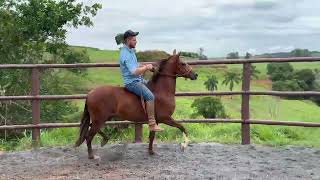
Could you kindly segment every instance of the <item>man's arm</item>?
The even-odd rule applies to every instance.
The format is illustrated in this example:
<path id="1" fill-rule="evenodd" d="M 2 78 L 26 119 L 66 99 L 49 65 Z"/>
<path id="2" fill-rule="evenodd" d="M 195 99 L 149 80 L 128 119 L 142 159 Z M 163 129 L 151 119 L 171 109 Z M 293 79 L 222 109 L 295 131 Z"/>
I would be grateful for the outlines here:
<path id="1" fill-rule="evenodd" d="M 152 64 L 141 65 L 143 66 L 136 68 L 135 67 L 132 63 L 131 63 L 127 61 L 126 60 L 126 64 L 130 72 L 134 75 L 143 75 L 147 70 L 151 70 L 153 68 Z"/>
<path id="2" fill-rule="evenodd" d="M 136 68 L 132 73 L 132 74 L 137 75 L 141 75 L 145 73 L 146 70 L 147 72 L 148 68 L 145 64 L 144 66 Z"/>

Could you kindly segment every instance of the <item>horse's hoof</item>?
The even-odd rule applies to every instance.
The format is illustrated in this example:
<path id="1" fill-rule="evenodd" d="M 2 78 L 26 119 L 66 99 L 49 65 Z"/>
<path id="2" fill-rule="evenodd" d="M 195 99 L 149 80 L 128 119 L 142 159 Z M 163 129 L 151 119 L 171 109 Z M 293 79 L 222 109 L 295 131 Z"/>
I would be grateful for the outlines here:
<path id="1" fill-rule="evenodd" d="M 104 140 L 104 138 L 101 142 L 101 147 L 102 147 L 108 143 L 108 140 Z"/>
<path id="2" fill-rule="evenodd" d="M 181 151 L 184 152 L 186 150 L 187 146 L 185 143 L 181 143 Z"/>
<path id="3" fill-rule="evenodd" d="M 89 155 L 89 159 L 91 159 L 95 160 L 100 159 L 100 156 L 94 155 Z"/>
<path id="4" fill-rule="evenodd" d="M 149 155 L 158 155 L 158 153 L 154 152 L 156 151 L 150 150 L 149 151 Z"/>

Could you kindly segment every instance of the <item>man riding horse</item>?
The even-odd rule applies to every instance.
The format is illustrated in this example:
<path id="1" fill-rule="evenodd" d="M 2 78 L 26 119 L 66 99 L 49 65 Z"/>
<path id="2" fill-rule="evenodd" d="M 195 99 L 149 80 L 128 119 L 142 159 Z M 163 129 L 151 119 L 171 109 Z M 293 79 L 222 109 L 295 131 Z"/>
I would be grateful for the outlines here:
<path id="1" fill-rule="evenodd" d="M 139 67 L 134 49 L 137 43 L 136 36 L 140 33 L 129 30 L 123 34 L 124 41 L 124 45 L 120 51 L 120 57 L 119 62 L 123 80 L 125 88 L 129 91 L 144 99 L 146 102 L 146 109 L 148 118 L 149 130 L 157 132 L 164 130 L 158 126 L 156 122 L 154 114 L 155 110 L 154 105 L 154 96 L 152 92 L 148 88 L 146 85 L 147 81 L 143 79 L 141 75 L 142 75 L 148 70 L 153 70 L 153 64 L 147 64 Z"/>
<path id="2" fill-rule="evenodd" d="M 153 143 L 156 131 L 163 130 L 156 124 L 161 123 L 180 129 L 183 134 L 184 141 L 181 145 L 184 150 L 189 144 L 188 134 L 184 126 L 177 122 L 172 118 L 175 108 L 175 102 L 176 80 L 179 76 L 187 79 L 196 80 L 198 76 L 186 62 L 180 60 L 180 53 L 176 54 L 176 49 L 168 58 L 157 61 L 155 67 L 150 64 L 144 65 L 139 67 L 133 48 L 135 48 L 137 32 L 127 31 L 120 39 L 124 42 L 124 46 L 120 52 L 120 66 L 125 87 L 106 85 L 95 88 L 90 91 L 87 96 L 83 113 L 80 124 L 79 137 L 75 144 L 75 148 L 79 146 L 86 140 L 88 151 L 88 156 L 90 160 L 98 157 L 93 153 L 92 144 L 92 140 L 97 133 L 103 137 L 101 144 L 102 146 L 108 142 L 109 136 L 103 133 L 101 129 L 104 125 L 106 121 L 111 121 L 114 116 L 124 120 L 140 123 L 148 122 L 150 130 L 149 133 L 149 146 L 148 150 L 150 155 L 155 154 L 153 147 Z M 154 73 L 150 81 L 147 82 L 140 76 L 148 70 L 152 70 Z M 145 111 L 144 104 L 141 99 L 142 96 L 147 103 L 147 114 Z"/>

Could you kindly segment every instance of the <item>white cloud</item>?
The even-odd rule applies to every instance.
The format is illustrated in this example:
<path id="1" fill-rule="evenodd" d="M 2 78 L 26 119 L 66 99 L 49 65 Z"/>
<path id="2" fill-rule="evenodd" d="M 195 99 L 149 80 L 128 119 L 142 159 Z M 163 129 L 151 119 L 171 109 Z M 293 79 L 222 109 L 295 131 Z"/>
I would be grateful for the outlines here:
<path id="1" fill-rule="evenodd" d="M 162 49 L 170 52 L 175 49 L 186 51 L 196 51 L 200 47 L 204 47 L 205 53 L 210 56 L 223 56 L 231 51 L 239 51 L 241 55 L 250 49 L 256 54 L 272 51 L 282 51 L 294 49 L 291 47 L 315 49 L 320 49 L 317 41 L 320 37 L 320 25 L 319 21 L 320 13 L 317 8 L 320 4 L 320 1 L 312 0 L 299 1 L 293 0 L 191 0 L 163 0 L 159 1 L 141 0 L 136 1 L 126 0 L 120 0 L 111 2 L 102 0 L 98 1 L 90 0 L 85 3 L 99 2 L 103 4 L 103 9 L 99 11 L 97 16 L 93 19 L 95 24 L 94 28 L 85 28 L 73 29 L 69 32 L 67 40 L 70 44 L 91 46 L 106 49 L 118 49 L 113 37 L 118 33 L 130 29 L 141 32 L 138 38 L 138 50 L 155 49 Z"/>

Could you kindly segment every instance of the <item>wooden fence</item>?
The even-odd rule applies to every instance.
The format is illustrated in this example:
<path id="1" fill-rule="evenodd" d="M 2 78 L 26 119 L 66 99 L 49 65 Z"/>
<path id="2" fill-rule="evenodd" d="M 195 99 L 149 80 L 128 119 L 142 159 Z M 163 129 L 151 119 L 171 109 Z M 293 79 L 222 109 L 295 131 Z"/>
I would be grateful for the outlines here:
<path id="1" fill-rule="evenodd" d="M 212 96 L 235 95 L 241 95 L 242 99 L 241 108 L 241 119 L 187 119 L 177 120 L 177 122 L 186 123 L 241 123 L 241 128 L 242 144 L 250 144 L 250 124 L 277 125 L 313 127 L 320 127 L 320 123 L 308 122 L 279 121 L 269 120 L 262 120 L 250 119 L 249 103 L 251 95 L 291 96 L 320 96 L 320 92 L 312 91 L 296 91 L 292 92 L 284 91 L 250 91 L 251 71 L 251 63 L 269 63 L 274 62 L 278 63 L 283 62 L 320 62 L 320 57 L 300 57 L 298 58 L 270 58 L 248 59 L 220 60 L 198 60 L 188 61 L 188 64 L 193 65 L 204 65 L 227 64 L 242 64 L 243 68 L 242 91 L 228 92 L 181 92 L 176 93 L 176 96 Z M 35 145 L 37 145 L 40 139 L 40 128 L 47 128 L 78 127 L 80 123 L 40 123 L 40 100 L 54 100 L 77 99 L 86 99 L 86 94 L 74 95 L 40 95 L 40 69 L 55 68 L 83 68 L 106 67 L 119 67 L 119 64 L 93 63 L 88 63 L 84 64 L 4 64 L 0 65 L 0 69 L 31 69 L 32 73 L 32 88 L 30 96 L 0 96 L 0 101 L 32 100 L 32 119 L 33 124 L 21 125 L 6 125 L 0 126 L 0 130 L 28 129 L 32 129 L 32 139 Z M 135 142 L 142 142 L 142 123 L 135 123 L 135 138 Z M 127 121 L 110 121 L 105 123 L 106 125 L 111 124 L 134 124 L 134 123 Z"/>

